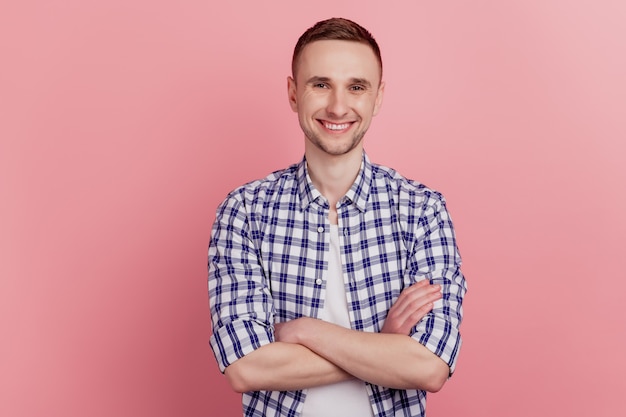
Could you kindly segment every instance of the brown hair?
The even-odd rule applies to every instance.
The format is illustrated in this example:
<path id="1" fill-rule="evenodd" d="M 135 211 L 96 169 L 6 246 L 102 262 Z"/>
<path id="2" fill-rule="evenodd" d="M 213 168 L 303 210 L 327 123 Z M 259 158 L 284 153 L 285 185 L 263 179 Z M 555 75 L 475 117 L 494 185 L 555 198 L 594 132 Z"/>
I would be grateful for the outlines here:
<path id="1" fill-rule="evenodd" d="M 294 49 L 292 60 L 292 75 L 294 80 L 297 68 L 297 61 L 302 51 L 307 44 L 320 40 L 342 40 L 353 41 L 363 43 L 371 47 L 379 63 L 380 72 L 382 78 L 382 62 L 381 53 L 378 44 L 369 31 L 353 21 L 343 18 L 332 18 L 318 22 L 301 35 Z"/>

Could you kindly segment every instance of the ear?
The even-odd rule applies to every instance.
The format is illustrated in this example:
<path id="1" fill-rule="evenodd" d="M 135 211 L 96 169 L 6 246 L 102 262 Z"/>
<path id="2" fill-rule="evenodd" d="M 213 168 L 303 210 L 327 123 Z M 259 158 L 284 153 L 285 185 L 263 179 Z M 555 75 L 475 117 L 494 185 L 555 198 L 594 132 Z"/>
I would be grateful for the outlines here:
<path id="1" fill-rule="evenodd" d="M 295 112 L 297 112 L 297 92 L 296 83 L 294 79 L 290 76 L 287 78 L 288 96 L 289 103 L 291 107 L 291 109 Z"/>
<path id="2" fill-rule="evenodd" d="M 384 93 L 385 83 L 384 81 L 381 81 L 378 89 L 374 107 L 373 115 L 376 116 L 378 113 L 382 105 Z"/>

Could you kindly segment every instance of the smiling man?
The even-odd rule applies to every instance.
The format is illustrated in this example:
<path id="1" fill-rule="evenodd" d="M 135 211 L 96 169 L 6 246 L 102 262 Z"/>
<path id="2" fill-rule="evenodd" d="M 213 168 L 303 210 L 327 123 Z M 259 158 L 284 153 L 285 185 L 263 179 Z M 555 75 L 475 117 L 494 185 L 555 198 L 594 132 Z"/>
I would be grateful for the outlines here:
<path id="1" fill-rule="evenodd" d="M 293 53 L 292 76 L 288 78 L 288 98 L 305 136 L 304 159 L 299 163 L 233 190 L 219 208 L 209 244 L 209 293 L 213 329 L 211 344 L 219 366 L 235 391 L 243 393 L 243 416 L 301 416 L 305 417 L 424 416 L 427 391 L 438 392 L 453 372 L 461 342 L 459 330 L 466 287 L 452 224 L 442 195 L 387 168 L 370 162 L 363 148 L 363 138 L 383 102 L 382 61 L 378 44 L 367 30 L 350 20 L 334 18 L 317 23 L 300 37 Z"/>

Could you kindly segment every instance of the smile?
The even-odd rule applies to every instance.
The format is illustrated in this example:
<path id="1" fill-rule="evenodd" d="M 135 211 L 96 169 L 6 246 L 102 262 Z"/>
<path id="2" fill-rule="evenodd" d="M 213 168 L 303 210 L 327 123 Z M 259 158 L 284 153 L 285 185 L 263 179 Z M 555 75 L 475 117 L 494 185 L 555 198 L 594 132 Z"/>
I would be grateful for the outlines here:
<path id="1" fill-rule="evenodd" d="M 339 131 L 347 129 L 353 123 L 346 123 L 336 124 L 325 121 L 320 121 L 324 126 L 326 129 L 334 131 Z"/>

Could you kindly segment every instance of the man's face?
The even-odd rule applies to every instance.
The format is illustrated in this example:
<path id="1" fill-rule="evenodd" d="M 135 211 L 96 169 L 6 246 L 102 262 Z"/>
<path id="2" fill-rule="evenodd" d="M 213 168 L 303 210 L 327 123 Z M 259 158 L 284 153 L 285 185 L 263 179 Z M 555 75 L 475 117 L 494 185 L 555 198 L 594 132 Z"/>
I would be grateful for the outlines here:
<path id="1" fill-rule="evenodd" d="M 380 80 L 381 75 L 378 60 L 369 45 L 352 41 L 330 40 L 322 40 L 310 43 L 303 49 L 297 63 L 295 78 L 288 78 L 288 94 L 291 107 L 298 115 L 299 122 L 307 140 L 307 148 L 311 145 L 329 155 L 343 155 L 352 151 L 362 153 L 362 139 L 369 127 L 372 117 L 377 114 L 382 103 L 384 85 Z"/>

